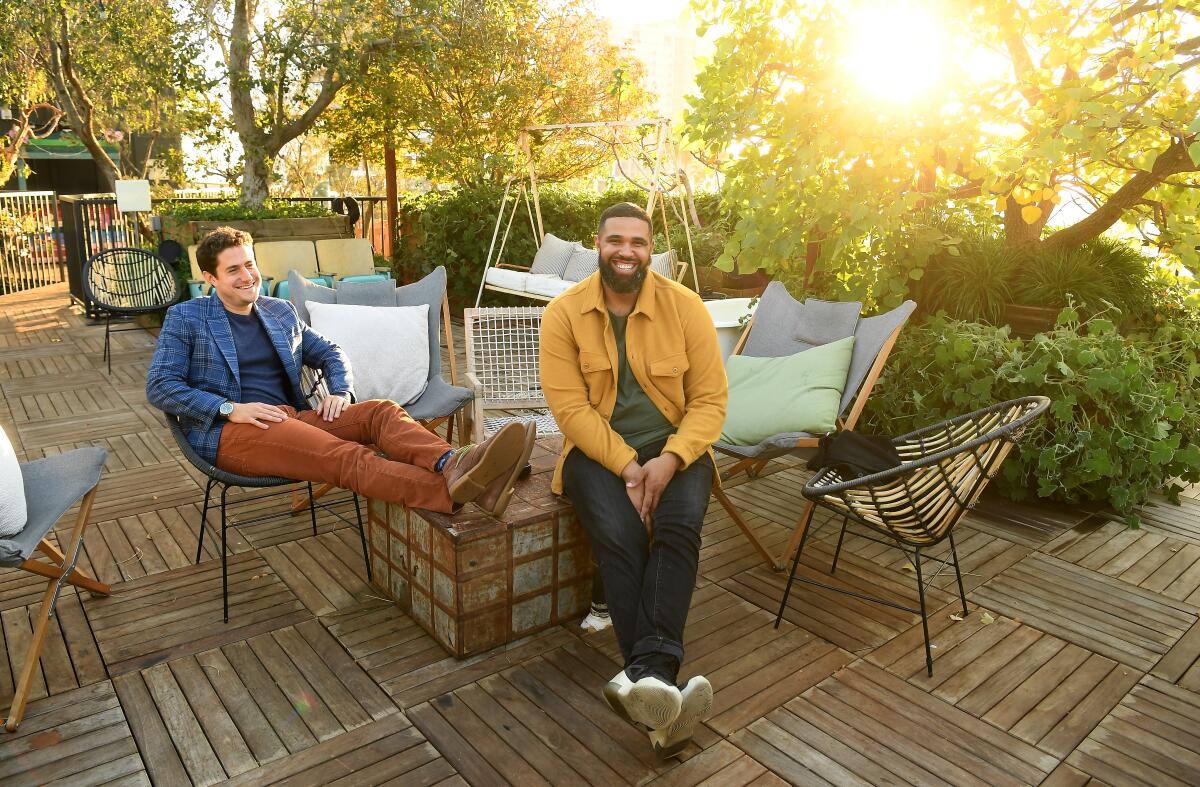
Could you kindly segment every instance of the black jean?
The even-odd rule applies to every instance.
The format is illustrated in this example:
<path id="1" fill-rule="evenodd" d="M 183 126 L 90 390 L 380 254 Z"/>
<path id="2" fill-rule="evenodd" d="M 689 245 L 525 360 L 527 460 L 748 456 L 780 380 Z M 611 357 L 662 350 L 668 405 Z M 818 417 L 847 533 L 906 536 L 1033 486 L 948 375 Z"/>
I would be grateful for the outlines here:
<path id="1" fill-rule="evenodd" d="M 626 491 L 623 479 L 574 448 L 563 465 L 563 488 L 590 539 L 595 562 L 599 566 L 612 622 L 625 662 L 626 673 L 632 681 L 651 674 L 673 684 L 683 656 L 683 634 L 696 579 L 701 530 L 710 495 L 714 471 L 711 460 L 706 454 L 672 478 L 662 495 L 653 517 L 652 535 L 648 533 Z M 664 441 L 650 445 L 638 453 L 640 465 L 662 453 Z"/>

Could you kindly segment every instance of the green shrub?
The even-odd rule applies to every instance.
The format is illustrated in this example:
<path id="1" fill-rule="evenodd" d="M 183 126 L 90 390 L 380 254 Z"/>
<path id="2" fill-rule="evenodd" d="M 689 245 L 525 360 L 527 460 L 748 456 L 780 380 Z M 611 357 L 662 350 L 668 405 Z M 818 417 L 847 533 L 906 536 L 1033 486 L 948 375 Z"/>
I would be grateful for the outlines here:
<path id="1" fill-rule="evenodd" d="M 399 246 L 398 265 L 415 275 L 423 275 L 439 265 L 447 266 L 451 301 L 457 305 L 474 303 L 495 228 L 503 189 L 494 187 L 400 195 L 402 235 Z M 634 187 L 600 193 L 572 191 L 553 186 L 540 189 L 540 204 L 544 230 L 563 239 L 592 245 L 601 211 L 619 200 L 645 205 L 647 195 Z M 512 201 L 501 225 L 496 248 L 508 227 L 508 236 L 500 262 L 528 266 L 537 250 L 531 225 L 532 200 L 528 208 L 522 199 L 512 216 Z M 703 254 L 715 259 L 725 239 L 713 240 L 721 225 L 718 198 L 714 195 L 698 195 L 696 201 L 702 222 L 715 228 L 692 241 L 698 264 L 704 264 Z M 667 206 L 672 248 L 685 249 L 686 235 L 677 207 Z M 660 212 L 655 210 L 655 250 L 667 249 Z M 509 302 L 493 293 L 487 295 L 489 305 Z"/>
<path id="2" fill-rule="evenodd" d="M 261 209 L 244 208 L 235 200 L 219 202 L 187 202 L 167 201 L 156 206 L 156 214 L 186 221 L 234 221 L 288 218 L 306 218 L 335 216 L 324 201 L 306 201 L 296 202 L 269 198 Z"/>
<path id="3" fill-rule="evenodd" d="M 1158 489 L 1177 499 L 1180 482 L 1200 482 L 1200 397 L 1196 396 L 1200 367 L 1200 329 L 1169 322 L 1140 337 L 1123 337 L 1104 315 L 1081 322 L 1077 309 L 1064 308 L 1054 330 L 1024 341 L 1010 337 L 1008 329 L 952 320 L 940 316 L 903 331 L 868 407 L 866 429 L 895 435 L 994 403 L 1027 395 L 1047 395 L 1053 404 L 1007 461 L 997 482 L 1000 491 L 1016 500 L 1036 496 L 1069 503 L 1106 503 L 1136 524 L 1135 509 Z"/>
<path id="4" fill-rule="evenodd" d="M 1111 305 L 1119 308 L 1122 325 L 1152 323 L 1156 312 L 1156 292 L 1163 288 L 1156 282 L 1151 261 L 1126 241 L 1100 237 L 1076 249 L 1059 251 L 1025 250 L 1010 247 L 1003 238 L 984 228 L 956 229 L 962 240 L 933 259 L 921 280 L 912 284 L 910 292 L 926 314 L 942 311 L 953 318 L 999 325 L 1004 323 L 1005 303 L 1061 309 L 1070 299 L 1100 311 Z"/>

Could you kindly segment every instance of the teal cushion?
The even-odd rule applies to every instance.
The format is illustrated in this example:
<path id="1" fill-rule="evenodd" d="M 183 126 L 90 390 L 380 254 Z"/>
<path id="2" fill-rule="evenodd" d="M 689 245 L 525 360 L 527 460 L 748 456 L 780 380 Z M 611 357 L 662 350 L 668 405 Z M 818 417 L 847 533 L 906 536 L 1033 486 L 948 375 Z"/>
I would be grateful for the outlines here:
<path id="1" fill-rule="evenodd" d="M 775 435 L 789 433 L 823 434 L 834 430 L 853 352 L 855 337 L 851 336 L 789 356 L 767 357 L 730 356 L 726 365 L 729 387 L 728 408 L 720 441 L 735 445 L 756 445 Z"/>

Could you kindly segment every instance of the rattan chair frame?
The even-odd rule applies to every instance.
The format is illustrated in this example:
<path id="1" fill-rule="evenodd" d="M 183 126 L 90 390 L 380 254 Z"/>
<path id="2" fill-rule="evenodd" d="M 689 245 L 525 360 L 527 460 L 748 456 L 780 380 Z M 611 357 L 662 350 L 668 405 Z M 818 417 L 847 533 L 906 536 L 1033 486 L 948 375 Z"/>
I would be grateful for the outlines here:
<path id="1" fill-rule="evenodd" d="M 115 329 L 111 327 L 114 316 L 120 319 L 130 319 L 143 314 L 158 312 L 178 302 L 182 293 L 182 286 L 176 275 L 162 259 L 148 250 L 129 247 L 121 247 L 103 251 L 90 258 L 83 267 L 82 280 L 86 300 L 105 313 L 105 334 L 103 356 L 111 375 L 112 356 L 110 338 L 112 332 L 143 330 L 140 326 Z M 124 271 L 136 267 L 140 268 L 141 276 L 111 276 L 111 270 Z"/>
<path id="2" fill-rule="evenodd" d="M 794 581 L 921 615 L 928 676 L 933 674 L 925 591 L 938 573 L 925 580 L 921 552 L 949 541 L 951 560 L 940 560 L 939 574 L 948 564 L 954 567 L 964 617 L 968 614 L 965 592 L 952 530 L 976 501 L 1028 426 L 1046 410 L 1051 400 L 1041 396 L 1030 396 L 995 404 L 891 439 L 903 464 L 883 472 L 847 479 L 834 467 L 821 468 L 806 484 L 801 494 L 813 504 L 826 508 L 842 518 L 842 526 L 830 571 L 835 574 L 847 528 L 851 521 L 889 539 L 885 541 L 867 534 L 869 540 L 896 546 L 913 562 L 918 589 L 919 609 L 795 575 L 811 529 L 806 527 L 794 556 L 775 624 L 780 625 Z"/>

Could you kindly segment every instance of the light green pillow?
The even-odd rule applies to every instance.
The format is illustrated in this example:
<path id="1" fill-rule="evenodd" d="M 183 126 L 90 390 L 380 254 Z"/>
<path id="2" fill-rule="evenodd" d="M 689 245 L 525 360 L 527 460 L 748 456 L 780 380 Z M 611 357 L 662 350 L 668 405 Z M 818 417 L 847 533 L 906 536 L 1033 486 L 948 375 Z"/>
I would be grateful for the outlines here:
<path id="1" fill-rule="evenodd" d="M 756 445 L 776 434 L 801 432 L 823 434 L 834 430 L 853 352 L 855 337 L 852 336 L 788 356 L 771 358 L 735 355 L 728 358 L 726 365 L 729 393 L 726 419 L 721 437 L 722 442 L 737 445 Z"/>

